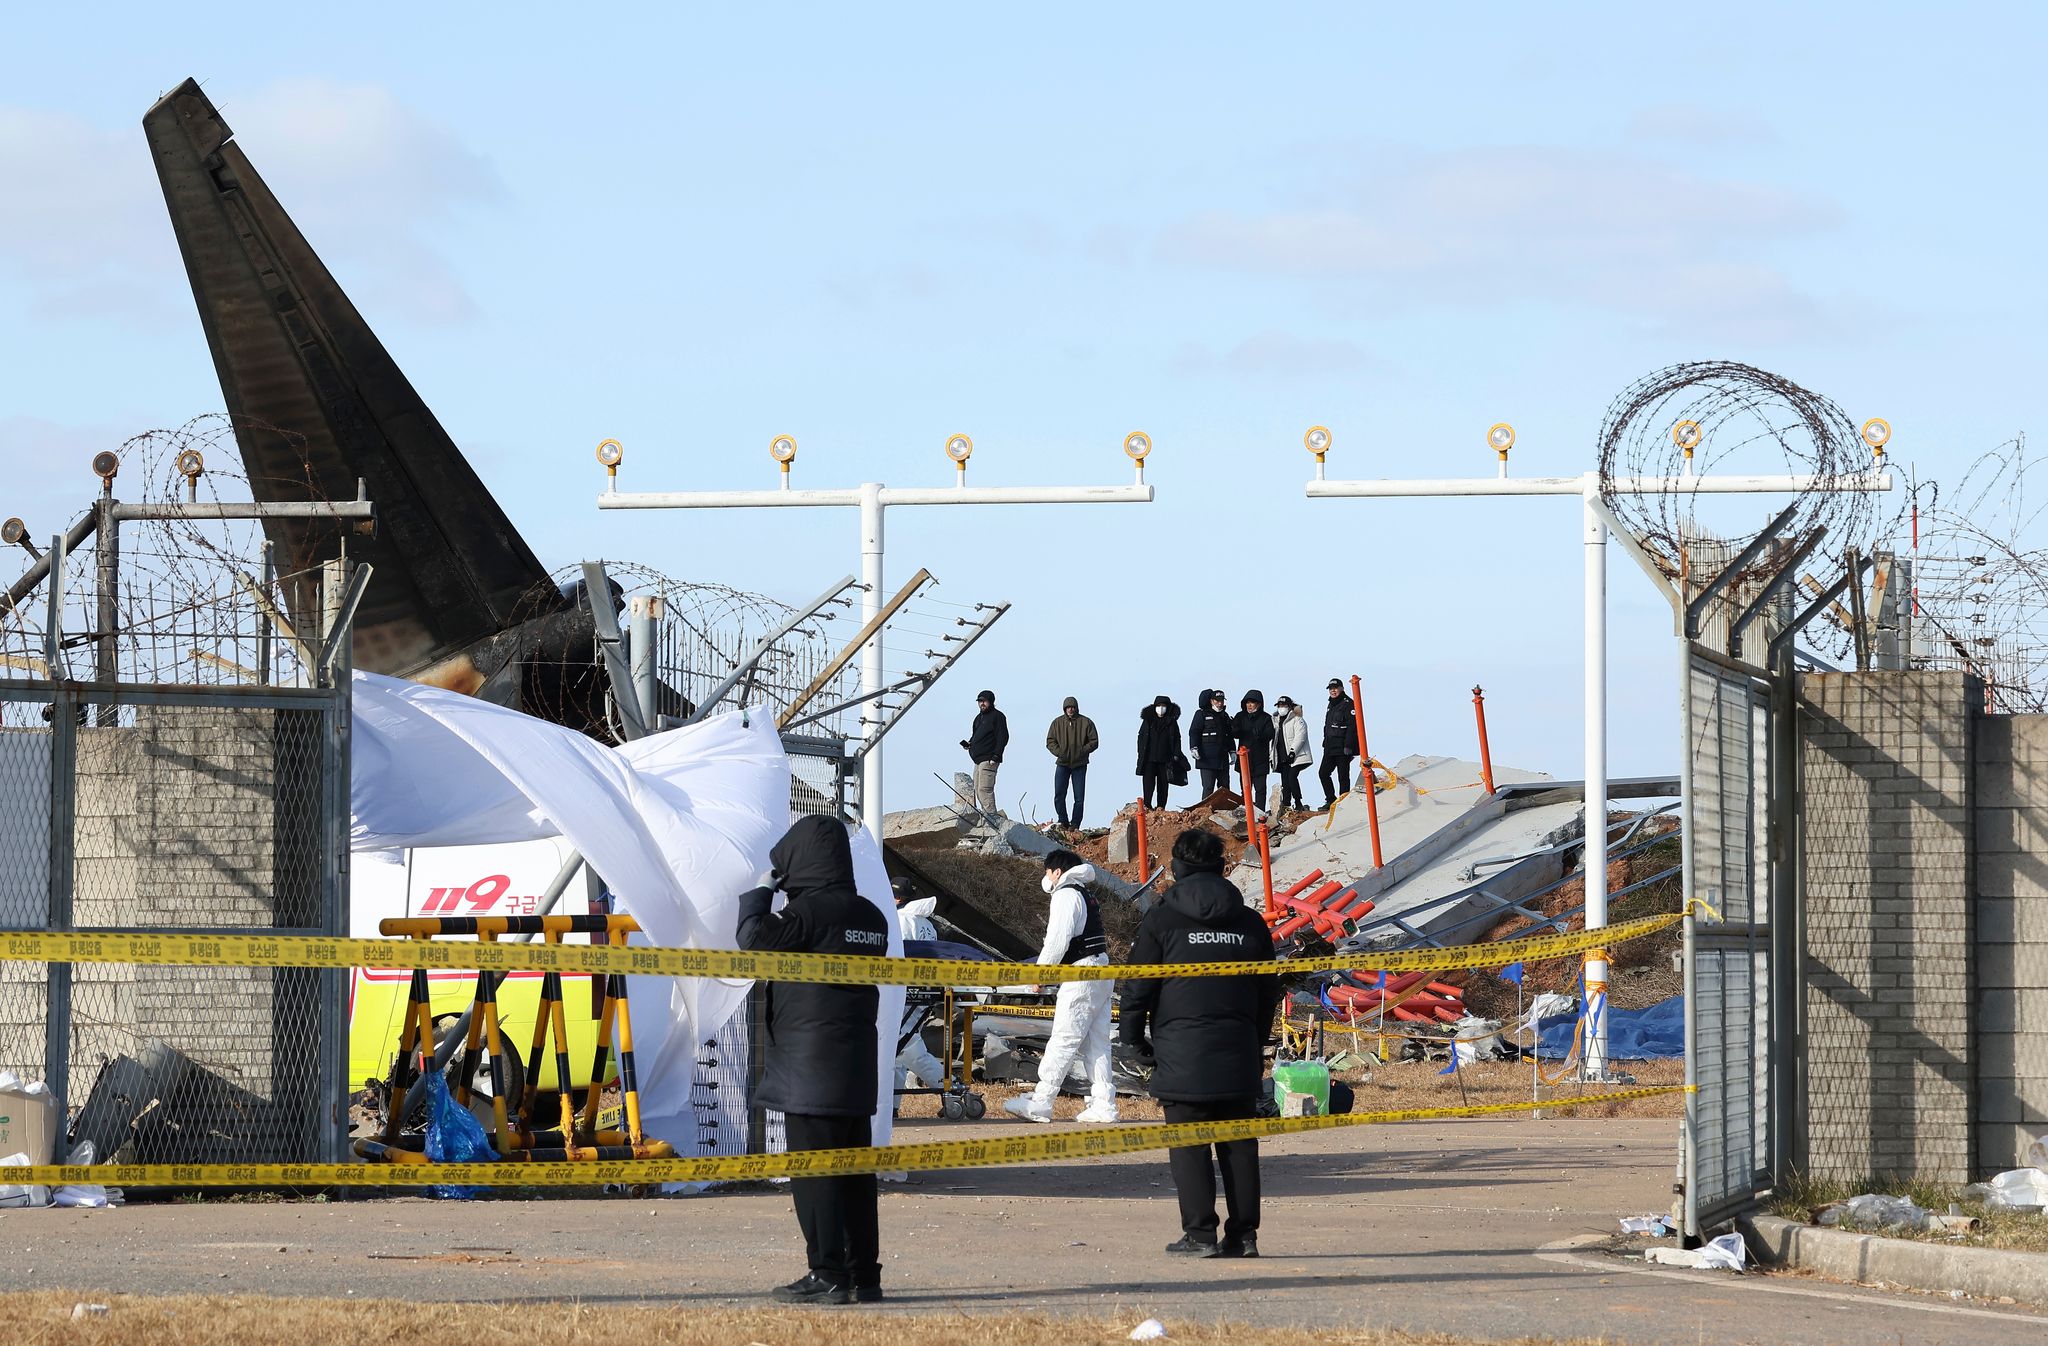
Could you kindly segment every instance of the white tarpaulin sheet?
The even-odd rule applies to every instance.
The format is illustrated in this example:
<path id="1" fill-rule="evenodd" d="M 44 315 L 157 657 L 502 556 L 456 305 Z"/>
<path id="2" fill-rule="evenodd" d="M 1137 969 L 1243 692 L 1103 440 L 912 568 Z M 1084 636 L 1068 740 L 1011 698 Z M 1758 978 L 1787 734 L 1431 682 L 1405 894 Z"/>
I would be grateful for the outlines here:
<path id="1" fill-rule="evenodd" d="M 467 696 L 359 671 L 353 685 L 352 849 L 357 851 L 512 842 L 560 835 L 580 852 L 654 945 L 707 948 L 735 948 L 738 896 L 766 874 L 768 850 L 789 826 L 789 766 L 771 717 L 733 712 L 611 749 L 571 729 Z M 696 1045 L 713 1035 L 744 1001 L 750 983 L 718 979 L 635 978 L 631 980 L 644 1124 L 649 1135 L 692 1146 L 697 1133 L 690 1097 Z M 885 1139 L 902 988 L 885 988 L 877 1036 L 884 1048 L 877 1139 Z M 885 914 L 894 908 L 879 852 L 856 831 L 854 852 L 858 889 Z M 902 953 L 891 919 L 891 955 Z M 649 1012 L 666 1002 L 670 1015 Z"/>

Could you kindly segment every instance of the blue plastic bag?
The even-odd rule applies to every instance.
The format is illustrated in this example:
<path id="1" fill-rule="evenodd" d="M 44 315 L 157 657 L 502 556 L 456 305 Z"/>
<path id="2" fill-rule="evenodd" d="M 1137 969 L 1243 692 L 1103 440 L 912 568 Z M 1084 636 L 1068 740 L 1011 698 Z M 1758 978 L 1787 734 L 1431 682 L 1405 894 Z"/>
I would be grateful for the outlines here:
<path id="1" fill-rule="evenodd" d="M 468 1110 L 453 1099 L 442 1072 L 431 1070 L 424 1077 L 428 1100 L 428 1119 L 425 1137 L 425 1152 L 430 1161 L 438 1163 L 473 1163 L 496 1162 L 497 1155 L 483 1126 Z M 429 1189 L 433 1196 L 445 1199 L 471 1199 L 479 1189 L 465 1186 L 438 1185 Z"/>

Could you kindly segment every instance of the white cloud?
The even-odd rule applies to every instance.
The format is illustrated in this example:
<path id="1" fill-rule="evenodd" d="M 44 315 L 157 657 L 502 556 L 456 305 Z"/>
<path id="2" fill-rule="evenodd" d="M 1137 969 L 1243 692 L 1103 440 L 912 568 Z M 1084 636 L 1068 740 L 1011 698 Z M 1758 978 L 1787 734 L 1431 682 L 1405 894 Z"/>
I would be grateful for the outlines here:
<path id="1" fill-rule="evenodd" d="M 1763 185 L 1704 179 L 1634 158 L 1539 147 L 1465 150 L 1360 170 L 1323 202 L 1258 215 L 1225 209 L 1202 212 L 1164 231 L 1158 245 L 1163 256 L 1185 264 L 1294 277 L 1323 287 L 1326 298 L 1379 310 L 1448 306 L 1495 307 L 1528 300 L 1580 305 L 1704 337 L 1771 339 L 1825 322 L 1824 307 L 1763 258 L 1773 245 L 1834 227 L 1840 214 L 1830 203 Z"/>
<path id="2" fill-rule="evenodd" d="M 450 263 L 428 238 L 431 227 L 466 208 L 502 198 L 502 186 L 486 161 L 463 146 L 448 129 L 408 108 L 387 88 L 290 79 L 235 100 L 213 91 L 245 152 L 372 321 L 391 315 L 429 323 L 461 320 L 475 309 Z M 140 127 L 105 129 L 64 114 L 0 105 L 0 179 L 15 185 L 0 197 L 0 271 L 12 272 L 27 290 L 31 313 L 41 318 L 121 317 L 189 322 L 191 313 L 183 269 Z"/>

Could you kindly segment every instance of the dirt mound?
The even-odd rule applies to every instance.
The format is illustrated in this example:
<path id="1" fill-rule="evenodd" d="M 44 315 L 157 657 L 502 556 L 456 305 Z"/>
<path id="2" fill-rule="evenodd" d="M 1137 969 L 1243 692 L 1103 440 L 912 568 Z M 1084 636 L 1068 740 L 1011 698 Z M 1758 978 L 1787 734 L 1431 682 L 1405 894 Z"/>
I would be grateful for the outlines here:
<path id="1" fill-rule="evenodd" d="M 919 850 L 916 862 L 921 869 L 1009 931 L 1036 944 L 1042 940 L 1046 926 L 1047 897 L 1039 886 L 1046 867 L 1038 858 L 984 855 L 975 850 Z M 1126 961 L 1141 917 L 1131 902 L 1108 897 L 1100 904 L 1112 962 Z"/>
<path id="2" fill-rule="evenodd" d="M 1147 810 L 1145 846 L 1152 859 L 1150 869 L 1154 872 L 1169 866 L 1173 844 L 1180 834 L 1194 828 L 1206 828 L 1223 838 L 1226 874 L 1238 865 L 1248 844 L 1216 821 L 1217 808 L 1199 807 L 1185 810 Z M 1089 862 L 1135 885 L 1143 881 L 1137 861 L 1110 863 L 1107 858 L 1109 838 L 1119 832 L 1137 810 L 1135 802 L 1120 810 L 1108 831 L 1069 844 Z M 1314 814 L 1299 814 L 1273 820 L 1272 830 L 1275 842 L 1292 831 L 1292 823 Z M 1233 795 L 1227 808 L 1237 805 Z"/>

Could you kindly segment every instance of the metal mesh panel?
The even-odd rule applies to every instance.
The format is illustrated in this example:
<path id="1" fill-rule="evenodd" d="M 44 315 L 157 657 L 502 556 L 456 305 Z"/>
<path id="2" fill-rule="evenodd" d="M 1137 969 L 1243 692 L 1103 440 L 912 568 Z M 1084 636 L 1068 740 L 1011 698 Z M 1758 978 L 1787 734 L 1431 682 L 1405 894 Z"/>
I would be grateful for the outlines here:
<path id="1" fill-rule="evenodd" d="M 0 927 L 117 930 L 248 930 L 340 932 L 341 740 L 329 727 L 341 704 L 337 691 L 56 689 L 17 683 L 0 689 L 0 802 L 12 864 L 0 890 Z M 339 1088 L 340 974 L 313 970 L 0 963 L 0 1065 L 49 1083 L 66 1104 L 73 1142 L 90 1138 L 99 1156 L 172 1162 L 309 1161 L 334 1156 Z"/>
<path id="2" fill-rule="evenodd" d="M 1689 664 L 1686 692 L 1688 895 L 1708 905 L 1695 915 L 1691 940 L 1692 978 L 1687 1009 L 1693 1075 L 1698 1088 L 1689 1108 L 1692 1163 L 1688 1175 L 1693 1234 L 1744 1205 L 1770 1180 L 1770 891 L 1768 860 L 1770 713 L 1764 686 L 1749 673 L 1696 657 Z"/>
<path id="3" fill-rule="evenodd" d="M 1699 949 L 1695 955 L 1696 1032 L 1694 1041 L 1695 1069 L 1702 1088 L 1698 1097 L 1694 1171 L 1691 1177 L 1702 1222 L 1710 1222 L 1714 1210 L 1745 1201 L 1755 1189 L 1764 1163 L 1764 1137 L 1760 1103 L 1766 1077 L 1757 1041 L 1757 1027 L 1763 1011 L 1760 959 L 1742 950 Z"/>

